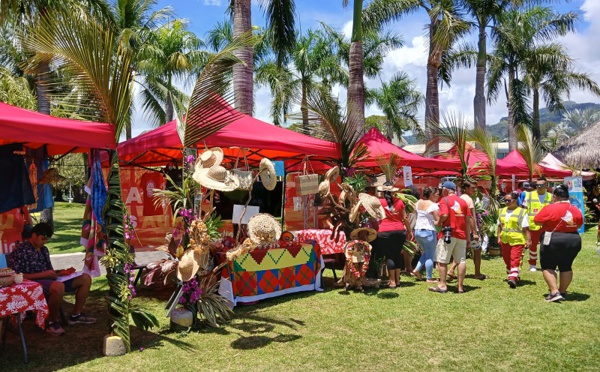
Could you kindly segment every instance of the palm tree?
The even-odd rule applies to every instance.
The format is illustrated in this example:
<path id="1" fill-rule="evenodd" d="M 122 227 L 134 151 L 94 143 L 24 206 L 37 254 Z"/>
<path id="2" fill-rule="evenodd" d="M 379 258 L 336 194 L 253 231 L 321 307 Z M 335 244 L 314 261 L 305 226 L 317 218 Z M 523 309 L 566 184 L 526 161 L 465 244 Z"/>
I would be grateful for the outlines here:
<path id="1" fill-rule="evenodd" d="M 367 90 L 366 100 L 368 105 L 374 104 L 383 112 L 385 119 L 386 136 L 391 140 L 395 134 L 398 138 L 402 138 L 403 133 L 408 130 L 412 130 L 418 133 L 422 131 L 417 118 L 418 109 L 424 100 L 423 95 L 419 92 L 415 83 L 406 73 L 401 72 L 394 75 L 389 82 L 382 82 L 380 88 L 371 90 Z"/>
<path id="2" fill-rule="evenodd" d="M 173 120 L 175 107 L 180 113 L 184 110 L 187 100 L 187 96 L 175 87 L 174 80 L 188 80 L 197 75 L 198 71 L 196 69 L 206 57 L 206 52 L 199 50 L 203 43 L 194 33 L 186 30 L 186 22 L 177 19 L 162 26 L 149 35 L 150 50 L 142 54 L 142 58 L 138 63 L 140 71 L 144 76 L 144 88 L 142 92 L 144 100 L 143 107 L 145 111 L 151 113 L 153 117 L 157 117 L 160 125 L 164 124 Z"/>
<path id="3" fill-rule="evenodd" d="M 547 45 L 535 46 L 532 53 L 528 53 L 525 62 L 525 74 L 523 78 L 524 83 L 533 91 L 533 110 L 532 129 L 533 139 L 538 142 L 541 141 L 539 104 L 541 94 L 547 107 L 550 111 L 564 110 L 563 99 L 564 95 L 569 98 L 571 87 L 575 86 L 581 89 L 587 89 L 599 97 L 600 93 L 600 88 L 596 82 L 594 82 L 588 74 L 574 71 L 572 59 L 568 56 L 562 45 L 554 43 Z"/>
<path id="4" fill-rule="evenodd" d="M 374 0 L 365 11 L 365 24 L 369 26 L 380 24 L 399 19 L 405 15 L 422 10 L 427 12 L 430 22 L 428 26 L 429 48 L 427 67 L 427 77 L 425 121 L 429 139 L 427 153 L 436 153 L 439 149 L 439 144 L 436 140 L 440 121 L 439 104 L 439 70 L 442 64 L 442 58 L 450 49 L 455 42 L 468 32 L 470 25 L 462 19 L 463 15 L 455 2 L 443 0 Z"/>
<path id="5" fill-rule="evenodd" d="M 517 146 L 515 128 L 517 124 L 530 122 L 528 105 L 525 98 L 528 90 L 522 79 L 522 75 L 526 69 L 525 62 L 528 58 L 533 60 L 532 53 L 536 46 L 557 36 L 564 35 L 574 29 L 574 24 L 578 14 L 570 13 L 559 15 L 547 7 L 536 6 L 522 9 L 514 7 L 500 14 L 498 18 L 498 24 L 493 30 L 493 36 L 495 43 L 495 50 L 491 57 L 490 69 L 488 73 L 488 102 L 494 102 L 503 88 L 507 99 L 508 111 L 508 128 L 509 150 L 514 150 Z"/>
<path id="6" fill-rule="evenodd" d="M 349 79 L 347 93 L 347 104 L 355 115 L 357 115 L 358 125 L 357 129 L 360 133 L 364 133 L 364 125 L 365 117 L 364 113 L 365 107 L 365 94 L 363 64 L 363 27 L 362 22 L 363 0 L 353 0 L 353 24 L 348 64 L 349 70 Z M 348 0 L 343 0 L 343 5 L 348 6 Z"/>
<path id="7" fill-rule="evenodd" d="M 267 0 L 259 2 L 265 12 L 267 19 L 267 32 L 270 44 L 275 52 L 277 64 L 280 68 L 285 64 L 296 40 L 295 31 L 295 4 L 293 0 Z M 254 64 L 253 51 L 251 47 L 239 50 L 237 56 L 245 63 L 234 66 L 234 84 L 236 109 L 248 115 L 253 115 L 253 82 Z M 233 16 L 234 31 L 232 35 L 236 38 L 252 31 L 251 18 L 251 0 L 230 0 L 230 11 Z"/>
<path id="8" fill-rule="evenodd" d="M 567 126 L 572 128 L 576 130 L 576 131 L 580 131 L 600 121 L 600 111 L 590 108 L 582 110 L 576 109 L 567 111 L 563 115 L 562 122 L 566 124 Z"/>
<path id="9" fill-rule="evenodd" d="M 519 125 L 516 129 L 516 135 L 519 142 L 518 145 L 518 151 L 526 162 L 529 173 L 529 181 L 533 180 L 534 173 L 539 174 L 540 172 L 538 164 L 542 161 L 545 155 L 543 148 L 540 142 L 536 140 L 533 136 L 531 129 L 523 125 Z"/>

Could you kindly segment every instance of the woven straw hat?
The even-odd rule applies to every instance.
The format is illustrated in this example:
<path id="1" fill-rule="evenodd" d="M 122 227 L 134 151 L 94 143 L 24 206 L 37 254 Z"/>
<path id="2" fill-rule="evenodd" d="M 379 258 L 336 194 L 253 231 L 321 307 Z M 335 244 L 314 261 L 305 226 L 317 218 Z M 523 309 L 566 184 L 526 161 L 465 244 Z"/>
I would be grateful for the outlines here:
<path id="1" fill-rule="evenodd" d="M 367 231 L 368 233 L 367 242 L 371 242 L 377 238 L 377 231 L 374 229 L 366 227 L 362 227 L 356 229 L 351 232 L 350 237 L 352 240 L 356 240 L 360 238 L 358 238 L 359 233 L 363 231 Z"/>
<path id="2" fill-rule="evenodd" d="M 330 193 L 330 181 L 327 179 L 326 179 L 321 182 L 320 182 L 318 187 L 318 191 L 322 198 L 323 197 L 327 197 Z"/>
<path id="3" fill-rule="evenodd" d="M 258 245 L 272 244 L 279 240 L 282 232 L 280 223 L 270 214 L 262 213 L 254 216 L 248 221 L 248 235 L 251 240 Z"/>
<path id="4" fill-rule="evenodd" d="M 369 214 L 369 215 L 378 219 L 383 219 L 385 216 L 385 211 L 378 198 L 365 193 L 360 193 L 359 198 L 360 202 Z"/>
<path id="5" fill-rule="evenodd" d="M 276 173 L 274 165 L 272 161 L 267 158 L 263 158 L 260 163 L 259 169 L 259 173 L 261 181 L 265 188 L 270 191 L 274 190 L 276 186 L 277 182 Z"/>
<path id="6" fill-rule="evenodd" d="M 347 199 L 348 200 L 353 204 L 356 202 L 356 194 L 352 186 L 346 183 L 341 183 L 343 184 L 340 184 L 342 192 L 341 190 L 340 194 L 339 199 L 340 204 L 344 205 Z"/>
<path id="7" fill-rule="evenodd" d="M 335 182 L 338 177 L 340 173 L 340 170 L 338 166 L 335 166 L 335 167 L 328 170 L 325 176 L 326 179 L 330 182 Z"/>
<path id="8" fill-rule="evenodd" d="M 379 185 L 381 186 L 377 186 L 377 191 L 384 192 L 386 191 L 395 192 L 399 191 L 399 188 L 395 187 L 391 185 Z"/>
<path id="9" fill-rule="evenodd" d="M 198 271 L 200 267 L 199 263 L 201 259 L 200 253 L 193 249 L 188 249 L 183 255 L 178 265 L 177 271 L 177 275 L 178 279 L 184 282 L 191 280 L 195 276 Z"/>
<path id="10" fill-rule="evenodd" d="M 210 168 L 196 168 L 192 177 L 197 182 L 204 187 L 218 191 L 222 191 L 224 192 L 236 190 L 241 185 L 238 177 L 221 166 L 217 165 Z"/>
<path id="11" fill-rule="evenodd" d="M 350 213 L 349 217 L 349 221 L 354 223 L 359 214 L 361 206 L 361 202 L 359 200 L 353 207 Z"/>
<path id="12" fill-rule="evenodd" d="M 196 166 L 200 165 L 201 168 L 210 168 L 217 165 L 221 164 L 224 158 L 223 150 L 219 147 L 215 147 L 204 151 L 199 157 Z"/>

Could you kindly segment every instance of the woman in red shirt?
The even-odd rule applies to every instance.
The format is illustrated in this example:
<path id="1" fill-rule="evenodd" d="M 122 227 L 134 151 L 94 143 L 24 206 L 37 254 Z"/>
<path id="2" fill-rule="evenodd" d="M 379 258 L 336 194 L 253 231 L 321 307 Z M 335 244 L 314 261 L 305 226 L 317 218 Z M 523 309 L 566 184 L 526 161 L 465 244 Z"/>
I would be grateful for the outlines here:
<path id="1" fill-rule="evenodd" d="M 546 297 L 546 301 L 550 302 L 564 300 L 567 289 L 573 278 L 572 263 L 581 249 L 581 238 L 577 232 L 578 228 L 583 224 L 583 217 L 580 210 L 569 203 L 569 193 L 567 185 L 559 185 L 553 191 L 554 203 L 543 207 L 534 219 L 535 223 L 542 226 L 543 235 L 541 241 L 541 257 L 540 261 L 543 272 L 544 278 L 550 289 L 550 294 Z M 560 286 L 558 286 L 556 270 L 557 266 L 560 272 Z"/>
<path id="2" fill-rule="evenodd" d="M 379 226 L 377 239 L 374 242 L 374 246 L 376 246 L 380 253 L 386 257 L 386 264 L 389 275 L 389 288 L 396 288 L 400 278 L 400 268 L 403 263 L 403 259 L 402 252 L 404 243 L 407 239 L 412 239 L 412 235 L 405 211 L 405 204 L 399 199 L 392 196 L 393 192 L 399 191 L 390 183 L 385 183 L 384 185 L 377 188 L 377 191 L 383 192 L 383 198 L 380 198 L 381 205 L 385 208 L 385 217 L 381 221 Z"/>

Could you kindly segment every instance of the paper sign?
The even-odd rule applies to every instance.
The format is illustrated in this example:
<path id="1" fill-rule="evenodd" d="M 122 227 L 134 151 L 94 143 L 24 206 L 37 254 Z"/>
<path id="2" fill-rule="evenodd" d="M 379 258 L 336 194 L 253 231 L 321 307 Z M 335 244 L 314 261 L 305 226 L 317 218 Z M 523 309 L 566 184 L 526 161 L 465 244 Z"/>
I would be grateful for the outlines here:
<path id="1" fill-rule="evenodd" d="M 570 203 L 580 209 L 583 216 L 585 216 L 585 205 L 583 191 L 582 177 L 567 177 L 564 179 L 569 189 L 569 199 Z M 584 223 L 578 230 L 580 234 L 584 232 L 585 220 Z"/>
<path id="2" fill-rule="evenodd" d="M 232 224 L 240 224 L 240 217 L 241 219 L 241 224 L 248 224 L 249 219 L 255 215 L 259 214 L 259 206 L 247 206 L 243 218 L 242 216 L 242 212 L 244 209 L 244 205 L 234 204 L 233 209 Z"/>
<path id="3" fill-rule="evenodd" d="M 412 170 L 411 166 L 403 166 L 403 171 L 404 185 L 405 187 L 414 185 L 413 184 L 412 177 Z"/>
<path id="4" fill-rule="evenodd" d="M 77 271 L 71 274 L 57 277 L 56 281 L 57 280 L 59 282 L 64 282 L 71 279 L 78 277 L 82 275 L 82 273 L 81 271 Z"/>
<path id="5" fill-rule="evenodd" d="M 513 174 L 512 177 L 512 190 L 516 190 L 516 175 Z"/>
<path id="6" fill-rule="evenodd" d="M 302 197 L 298 196 L 294 196 L 296 197 L 293 197 L 294 209 L 294 211 L 298 211 L 302 210 Z"/>

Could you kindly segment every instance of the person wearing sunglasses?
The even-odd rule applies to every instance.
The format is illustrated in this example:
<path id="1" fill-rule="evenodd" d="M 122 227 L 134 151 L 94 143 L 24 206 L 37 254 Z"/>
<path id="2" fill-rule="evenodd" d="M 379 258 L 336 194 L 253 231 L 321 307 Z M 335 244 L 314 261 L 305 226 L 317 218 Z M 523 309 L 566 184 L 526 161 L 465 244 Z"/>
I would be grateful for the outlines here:
<path id="1" fill-rule="evenodd" d="M 97 319 L 85 315 L 82 311 L 91 287 L 91 277 L 86 273 L 64 281 L 58 281 L 59 271 L 54 270 L 50 258 L 49 250 L 45 245 L 54 233 L 52 227 L 46 223 L 39 223 L 33 227 L 30 238 L 18 245 L 9 258 L 9 264 L 14 271 L 23 274 L 23 278 L 41 283 L 47 301 L 49 310 L 48 323 L 46 331 L 51 334 L 57 336 L 64 334 L 64 330 L 58 321 L 60 306 L 62 305 L 64 292 L 75 292 L 75 303 L 73 312 L 68 320 L 68 324 L 93 324 Z"/>
<path id="2" fill-rule="evenodd" d="M 551 195 L 547 191 L 547 183 L 546 178 L 540 176 L 535 183 L 536 189 L 533 191 L 527 192 L 523 202 L 526 207 L 529 218 L 529 228 L 531 236 L 532 244 L 529 248 L 529 259 L 530 271 L 533 272 L 537 271 L 536 266 L 538 257 L 537 253 L 540 239 L 542 233 L 541 226 L 535 223 L 534 218 L 542 208 L 551 203 Z"/>
<path id="3" fill-rule="evenodd" d="M 498 243 L 501 247 L 502 255 L 508 274 L 507 282 L 511 288 L 516 288 L 517 284 L 520 279 L 520 266 L 523 250 L 531 245 L 531 238 L 529 228 L 529 219 L 526 210 L 518 206 L 518 193 L 513 191 L 505 196 L 504 200 L 507 205 L 499 212 L 498 230 L 497 234 L 498 238 Z"/>

